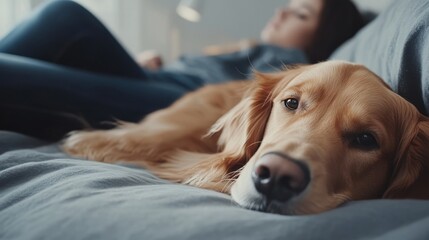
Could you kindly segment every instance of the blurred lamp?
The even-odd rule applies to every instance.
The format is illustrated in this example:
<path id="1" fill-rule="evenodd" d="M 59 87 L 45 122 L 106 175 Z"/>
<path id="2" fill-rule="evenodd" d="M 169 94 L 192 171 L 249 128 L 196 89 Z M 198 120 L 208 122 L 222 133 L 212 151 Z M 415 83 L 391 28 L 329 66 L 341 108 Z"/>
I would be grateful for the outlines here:
<path id="1" fill-rule="evenodd" d="M 202 3 L 201 0 L 181 0 L 176 10 L 178 14 L 178 15 L 187 20 L 193 22 L 197 22 L 200 20 L 201 16 Z"/>

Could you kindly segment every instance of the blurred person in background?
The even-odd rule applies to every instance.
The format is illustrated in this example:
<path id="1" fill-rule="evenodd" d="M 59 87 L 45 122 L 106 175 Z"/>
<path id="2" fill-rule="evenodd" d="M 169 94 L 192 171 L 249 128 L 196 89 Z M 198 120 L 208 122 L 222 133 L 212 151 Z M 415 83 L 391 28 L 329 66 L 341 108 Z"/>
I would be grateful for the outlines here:
<path id="1" fill-rule="evenodd" d="M 29 18 L 14 29 L 0 41 L 0 110 L 4 114 L 0 120 L 0 130 L 12 130 L 48 140 L 58 140 L 68 131 L 84 128 L 109 128 L 114 125 L 105 122 L 119 120 L 137 122 L 151 112 L 166 107 L 186 93 L 208 84 L 250 78 L 254 70 L 263 72 L 278 71 L 286 65 L 312 63 L 326 60 L 337 47 L 356 33 L 364 24 L 360 13 L 350 0 L 291 0 L 287 6 L 278 10 L 262 31 L 260 41 L 245 49 L 225 54 L 182 57 L 171 65 L 163 66 L 161 57 L 153 54 L 133 59 L 107 29 L 87 10 L 73 1 L 53 1 L 41 7 Z"/>

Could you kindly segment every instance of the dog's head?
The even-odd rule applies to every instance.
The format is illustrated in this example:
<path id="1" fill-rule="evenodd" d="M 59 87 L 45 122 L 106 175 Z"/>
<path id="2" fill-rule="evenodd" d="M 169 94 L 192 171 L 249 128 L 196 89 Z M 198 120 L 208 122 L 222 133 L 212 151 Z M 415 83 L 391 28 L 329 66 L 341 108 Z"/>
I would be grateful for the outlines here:
<path id="1" fill-rule="evenodd" d="M 223 131 L 219 141 L 227 155 L 223 164 L 232 171 L 240 167 L 238 177 L 231 188 L 231 195 L 238 204 L 247 208 L 283 214 L 303 214 L 316 213 L 334 208 L 348 201 L 353 200 L 381 198 L 429 198 L 428 180 L 429 134 L 429 121 L 416 110 L 412 105 L 389 89 L 381 79 L 363 66 L 339 61 L 332 61 L 309 66 L 303 66 L 274 74 L 257 74 L 255 84 L 242 101 L 214 126 L 213 131 Z"/>

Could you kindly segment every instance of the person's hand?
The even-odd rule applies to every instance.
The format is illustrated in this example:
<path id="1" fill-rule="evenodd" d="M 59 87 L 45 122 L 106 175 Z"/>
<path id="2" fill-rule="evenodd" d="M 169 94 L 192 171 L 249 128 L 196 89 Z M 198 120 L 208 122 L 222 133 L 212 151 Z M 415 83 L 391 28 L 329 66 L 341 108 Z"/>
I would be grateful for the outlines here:
<path id="1" fill-rule="evenodd" d="M 144 51 L 138 54 L 135 59 L 138 64 L 142 67 L 152 70 L 158 70 L 163 67 L 163 61 L 161 57 L 157 52 L 150 50 L 146 51 Z"/>

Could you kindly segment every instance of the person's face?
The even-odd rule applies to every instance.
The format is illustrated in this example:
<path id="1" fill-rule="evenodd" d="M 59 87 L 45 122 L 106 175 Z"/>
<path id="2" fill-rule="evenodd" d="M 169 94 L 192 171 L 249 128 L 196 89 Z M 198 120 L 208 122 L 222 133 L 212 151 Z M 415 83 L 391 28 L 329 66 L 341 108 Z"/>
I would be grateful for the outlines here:
<path id="1" fill-rule="evenodd" d="M 319 21 L 323 6 L 323 0 L 291 0 L 287 7 L 277 9 L 275 14 L 262 31 L 261 34 L 261 39 L 263 42 L 283 47 L 303 49 L 304 50 L 308 48 L 312 42 L 319 24 Z"/>

